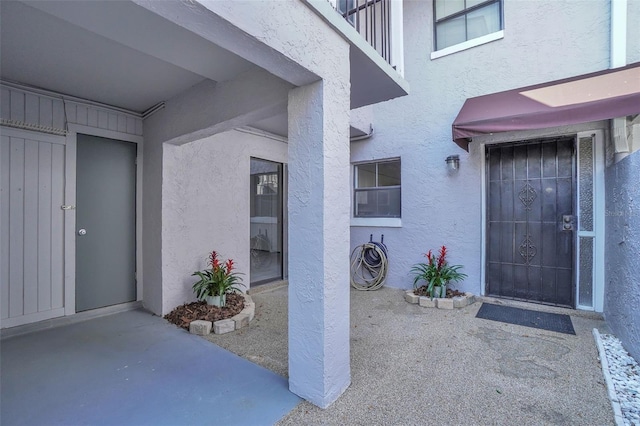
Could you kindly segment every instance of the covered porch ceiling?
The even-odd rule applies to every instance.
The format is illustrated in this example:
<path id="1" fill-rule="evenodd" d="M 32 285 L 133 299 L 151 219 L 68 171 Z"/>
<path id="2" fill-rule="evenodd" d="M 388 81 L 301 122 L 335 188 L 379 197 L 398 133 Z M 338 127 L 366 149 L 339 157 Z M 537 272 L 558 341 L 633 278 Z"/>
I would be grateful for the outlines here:
<path id="1" fill-rule="evenodd" d="M 224 81 L 252 68 L 253 64 L 128 1 L 109 2 L 55 1 L 44 2 L 24 1 L 2 1 L 1 6 L 1 78 L 141 113 L 161 102 L 171 98 L 205 79 Z"/>
<path id="2" fill-rule="evenodd" d="M 0 76 L 3 81 L 13 82 L 96 102 L 142 114 L 159 103 L 165 101 L 206 80 L 221 82 L 232 79 L 242 73 L 258 68 L 256 64 L 132 1 L 48 1 L 17 0 L 0 2 Z M 285 108 L 273 117 L 251 124 L 257 128 L 283 136 L 287 136 L 287 113 Z M 352 106 L 371 102 L 372 91 L 352 84 Z M 354 61 L 352 52 L 352 74 L 363 75 L 370 63 Z M 374 77 L 368 81 L 359 81 L 367 85 L 380 86 Z M 267 46 L 262 46 L 269 55 L 278 54 Z M 165 7 L 184 8 L 184 3 L 176 3 Z M 311 75 L 308 71 L 300 69 L 298 75 Z"/>

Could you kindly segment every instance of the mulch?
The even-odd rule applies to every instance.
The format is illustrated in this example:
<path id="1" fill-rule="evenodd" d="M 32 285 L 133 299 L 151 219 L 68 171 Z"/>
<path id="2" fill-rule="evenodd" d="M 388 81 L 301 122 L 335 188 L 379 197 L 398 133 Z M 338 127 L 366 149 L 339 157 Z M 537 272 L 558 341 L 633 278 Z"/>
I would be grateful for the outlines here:
<path id="1" fill-rule="evenodd" d="M 244 307 L 244 296 L 237 294 L 227 294 L 226 299 L 226 306 L 222 308 L 208 305 L 203 301 L 189 303 L 179 306 L 163 317 L 177 326 L 188 330 L 190 322 L 196 320 L 204 320 L 214 322 L 219 320 L 231 318 L 241 312 Z"/>
<path id="2" fill-rule="evenodd" d="M 446 293 L 446 298 L 452 298 L 458 296 L 465 296 L 465 293 L 460 291 L 447 288 Z M 424 286 L 424 285 L 414 290 L 414 294 L 418 295 L 419 296 L 430 296 L 430 295 L 427 291 L 427 286 Z"/>

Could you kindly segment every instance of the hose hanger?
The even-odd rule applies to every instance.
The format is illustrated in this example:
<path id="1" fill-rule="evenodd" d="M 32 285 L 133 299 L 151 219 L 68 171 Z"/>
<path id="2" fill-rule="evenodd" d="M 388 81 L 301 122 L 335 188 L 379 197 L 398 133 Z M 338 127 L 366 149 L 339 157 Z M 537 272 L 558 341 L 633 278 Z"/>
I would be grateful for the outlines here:
<path id="1" fill-rule="evenodd" d="M 370 234 L 370 242 L 355 247 L 351 254 L 351 286 L 358 290 L 368 291 L 373 290 L 377 290 L 383 286 L 387 276 L 388 270 L 388 250 L 384 242 L 384 235 L 381 235 L 381 242 L 373 242 L 373 234 Z"/>

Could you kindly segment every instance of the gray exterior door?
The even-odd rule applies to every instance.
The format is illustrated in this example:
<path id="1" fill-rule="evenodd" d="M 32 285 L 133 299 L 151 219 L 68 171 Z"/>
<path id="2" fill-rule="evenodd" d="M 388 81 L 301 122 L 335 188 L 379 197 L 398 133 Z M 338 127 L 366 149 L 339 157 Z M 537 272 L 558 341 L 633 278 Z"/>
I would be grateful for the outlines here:
<path id="1" fill-rule="evenodd" d="M 136 300 L 135 259 L 136 214 L 135 210 L 136 190 L 136 144 L 84 135 L 78 135 L 77 146 L 76 227 L 76 311 L 78 312 Z"/>
<path id="2" fill-rule="evenodd" d="M 487 201 L 487 248 L 486 289 L 488 295 L 562 306 L 574 307 L 574 233 L 575 179 L 574 138 L 557 139 L 515 144 L 491 146 L 487 147 L 487 178 L 488 182 Z"/>

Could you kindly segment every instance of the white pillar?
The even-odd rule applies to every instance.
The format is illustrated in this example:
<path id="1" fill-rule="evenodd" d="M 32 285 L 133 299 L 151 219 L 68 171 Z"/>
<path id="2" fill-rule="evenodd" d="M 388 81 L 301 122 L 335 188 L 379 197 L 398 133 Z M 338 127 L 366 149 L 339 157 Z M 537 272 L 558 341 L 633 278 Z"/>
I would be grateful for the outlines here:
<path id="1" fill-rule="evenodd" d="M 288 108 L 289 114 L 289 203 L 289 386 L 291 391 L 324 409 L 338 398 L 350 384 L 349 299 L 350 194 L 349 165 L 349 96 L 348 59 L 345 53 L 346 73 L 333 81 L 322 80 L 290 91 Z"/>
<path id="2" fill-rule="evenodd" d="M 625 66 L 627 62 L 627 0 L 611 0 L 610 35 L 610 68 L 615 68 Z"/>
<path id="3" fill-rule="evenodd" d="M 610 37 L 610 68 L 615 68 L 627 65 L 627 0 L 611 0 Z M 627 137 L 627 124 L 626 117 L 619 117 L 611 120 L 611 136 L 613 140 L 615 149 L 615 162 L 620 161 L 630 153 L 629 141 Z"/>
<path id="4" fill-rule="evenodd" d="M 403 10 L 403 0 L 392 0 L 391 3 L 391 64 L 402 77 L 404 77 L 404 41 L 403 18 L 404 13 Z"/>

